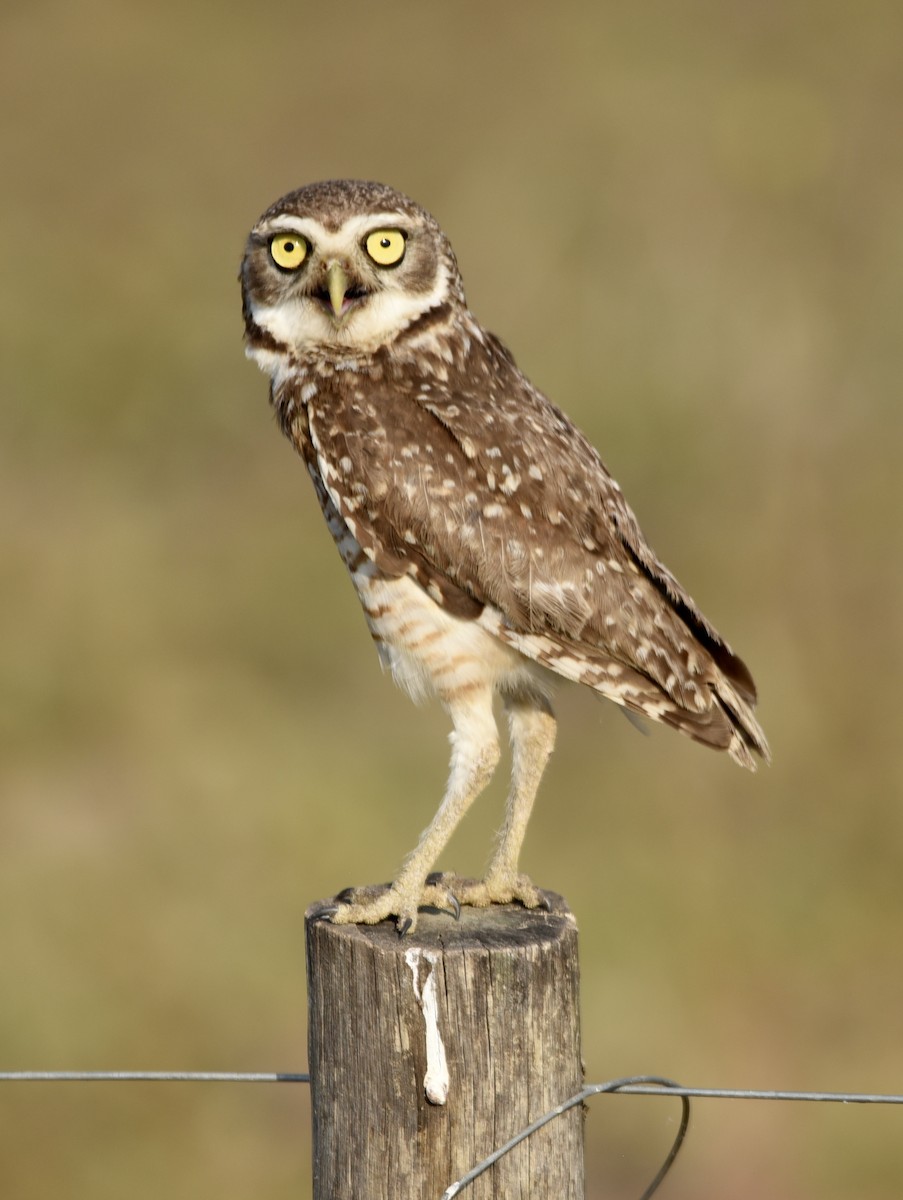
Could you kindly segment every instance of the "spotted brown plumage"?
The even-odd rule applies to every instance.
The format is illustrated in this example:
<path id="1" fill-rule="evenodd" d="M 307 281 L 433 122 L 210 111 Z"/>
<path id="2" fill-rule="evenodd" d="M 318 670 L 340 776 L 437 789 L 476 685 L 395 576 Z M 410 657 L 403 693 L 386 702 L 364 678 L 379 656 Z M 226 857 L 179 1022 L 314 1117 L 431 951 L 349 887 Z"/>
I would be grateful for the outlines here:
<path id="1" fill-rule="evenodd" d="M 516 869 L 519 850 L 539 780 L 555 739 L 550 697 L 556 676 L 582 683 L 628 709 L 665 723 L 755 769 L 755 755 L 769 758 L 767 743 L 753 712 L 757 692 L 747 669 L 647 545 L 634 515 L 595 450 L 569 419 L 522 375 L 508 349 L 471 316 L 451 246 L 432 216 L 385 185 L 339 181 L 302 187 L 268 209 L 250 235 L 241 273 L 248 353 L 271 375 L 271 398 L 281 426 L 307 464 L 325 518 L 354 582 L 383 662 L 412 695 L 436 694 L 451 714 L 454 729 L 451 774 L 442 805 L 390 889 L 359 889 L 334 913 L 333 920 L 373 922 L 394 915 L 401 930 L 413 927 L 419 903 L 541 902 L 541 893 Z M 477 883 L 427 876 L 459 818 L 488 780 L 499 756 L 492 702 L 497 694 L 507 710 L 513 751 L 512 783 L 504 827 L 485 878 Z"/>

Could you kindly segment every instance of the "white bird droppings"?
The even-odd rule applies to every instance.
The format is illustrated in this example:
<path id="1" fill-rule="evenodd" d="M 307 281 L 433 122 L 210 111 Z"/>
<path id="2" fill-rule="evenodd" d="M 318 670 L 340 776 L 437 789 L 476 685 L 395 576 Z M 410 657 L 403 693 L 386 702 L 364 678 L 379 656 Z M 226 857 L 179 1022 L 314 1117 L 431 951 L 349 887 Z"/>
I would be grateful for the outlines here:
<path id="1" fill-rule="evenodd" d="M 432 1104 L 443 1105 L 447 1102 L 449 1087 L 449 1076 L 446 1056 L 438 1022 L 438 1002 L 434 967 L 439 957 L 436 953 L 413 948 L 406 951 L 404 960 L 412 973 L 415 998 L 423 1014 L 425 1026 L 426 1060 L 426 1072 L 424 1078 L 424 1091 L 427 1098 Z M 420 981 L 420 963 L 422 958 L 426 963 L 426 974 L 422 987 Z"/>

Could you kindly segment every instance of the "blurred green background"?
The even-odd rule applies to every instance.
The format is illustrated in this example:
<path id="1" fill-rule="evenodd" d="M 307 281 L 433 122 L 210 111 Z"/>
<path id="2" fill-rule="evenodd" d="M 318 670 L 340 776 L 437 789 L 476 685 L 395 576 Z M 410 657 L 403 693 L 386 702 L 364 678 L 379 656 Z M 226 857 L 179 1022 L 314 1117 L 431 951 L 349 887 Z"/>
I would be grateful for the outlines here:
<path id="1" fill-rule="evenodd" d="M 248 226 L 279 194 L 318 177 L 377 177 L 408 192 L 435 213 L 455 244 L 474 312 L 511 345 L 526 372 L 583 426 L 625 489 L 652 543 L 754 670 L 776 762 L 756 777 L 662 729 L 645 740 L 613 708 L 573 689 L 560 694 L 561 736 L 525 846 L 524 869 L 567 897 L 581 924 L 585 1055 L 589 1080 L 653 1071 L 696 1085 L 903 1092 L 903 776 L 900 751 L 903 302 L 903 9 L 893 1 L 407 3 L 322 5 L 7 0 L 0 17 L 0 306 L 0 1067 L 300 1070 L 306 1065 L 302 917 L 306 904 L 347 884 L 389 878 L 434 810 L 445 778 L 447 722 L 439 709 L 414 709 L 382 674 L 304 471 L 268 414 L 265 379 L 243 358 L 237 269 Z M 3 1085 L 0 1089 L 0 1188 L 7 1200 L 309 1196 L 309 1139 L 305 1088 Z M 702 1102 L 666 1195 L 879 1200 L 903 1193 L 903 1141 L 899 1110 Z M 589 1200 L 636 1197 L 655 1170 L 676 1127 L 676 1102 L 599 1098 L 588 1120 Z M 478 873 L 503 806 L 504 772 L 452 842 L 443 864 Z"/>

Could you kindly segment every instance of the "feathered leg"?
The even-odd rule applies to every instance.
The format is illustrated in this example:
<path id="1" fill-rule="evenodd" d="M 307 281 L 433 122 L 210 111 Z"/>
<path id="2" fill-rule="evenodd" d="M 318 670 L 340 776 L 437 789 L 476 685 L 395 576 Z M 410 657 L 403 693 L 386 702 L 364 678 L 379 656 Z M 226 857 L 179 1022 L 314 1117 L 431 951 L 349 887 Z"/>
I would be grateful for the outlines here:
<path id="1" fill-rule="evenodd" d="M 487 687 L 478 691 L 468 688 L 463 695 L 445 702 L 453 722 L 451 767 L 443 801 L 433 820 L 421 836 L 417 846 L 405 861 L 395 882 L 388 888 L 349 889 L 339 897 L 351 901 L 340 905 L 332 916 L 334 923 L 376 923 L 391 916 L 396 917 L 399 933 L 404 934 L 415 927 L 418 906 L 428 904 L 442 907 L 455 906 L 456 889 L 440 877 L 427 884 L 426 877 L 458 824 L 474 800 L 486 788 L 500 757 L 497 727 L 492 713 L 492 691 Z"/>
<path id="2" fill-rule="evenodd" d="M 527 876 L 518 873 L 518 859 L 537 791 L 555 742 L 556 723 L 550 704 L 543 695 L 531 695 L 505 698 L 513 756 L 511 785 L 507 802 L 504 823 L 484 879 L 476 882 L 456 881 L 448 876 L 443 877 L 443 882 L 460 903 L 483 907 L 494 903 L 503 904 L 517 900 L 529 908 L 548 907 L 546 898 Z"/>

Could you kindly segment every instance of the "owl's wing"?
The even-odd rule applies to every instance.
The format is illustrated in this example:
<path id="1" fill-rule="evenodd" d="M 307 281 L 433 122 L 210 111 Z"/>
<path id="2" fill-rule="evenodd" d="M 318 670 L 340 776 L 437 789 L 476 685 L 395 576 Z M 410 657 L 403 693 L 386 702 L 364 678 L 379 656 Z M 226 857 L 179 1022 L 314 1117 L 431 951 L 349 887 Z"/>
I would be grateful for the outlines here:
<path id="1" fill-rule="evenodd" d="M 655 715 L 664 720 L 683 712 L 704 723 L 713 706 L 712 687 L 719 686 L 730 709 L 753 721 L 748 743 L 759 749 L 761 732 L 748 710 L 756 695 L 750 674 L 645 542 L 634 515 L 594 449 L 566 416 L 521 375 L 509 354 L 490 340 L 481 348 L 489 361 L 439 385 L 410 384 L 402 377 L 369 387 L 352 420 L 344 420 L 334 407 L 311 415 L 311 436 L 322 479 L 365 554 L 390 574 L 410 573 L 439 602 L 461 615 L 479 619 L 499 636 L 561 674 L 583 681 L 637 710 L 650 712 L 649 689 L 669 702 Z M 715 742 L 716 731 L 686 731 Z"/>

